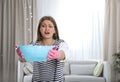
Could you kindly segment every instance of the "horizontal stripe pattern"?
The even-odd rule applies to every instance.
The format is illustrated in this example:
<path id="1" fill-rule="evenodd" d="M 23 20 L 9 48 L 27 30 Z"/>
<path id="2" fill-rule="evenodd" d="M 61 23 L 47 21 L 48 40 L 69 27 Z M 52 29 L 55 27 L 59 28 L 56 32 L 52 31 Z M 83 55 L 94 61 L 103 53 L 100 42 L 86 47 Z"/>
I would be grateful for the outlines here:
<path id="1" fill-rule="evenodd" d="M 63 68 L 64 62 L 62 62 L 58 60 L 54 59 L 55 60 L 51 60 L 46 62 L 34 62 L 33 66 L 34 64 L 33 69 L 33 80 L 32 78 L 33 82 L 63 82 L 64 81 L 63 74 Z M 60 39 L 60 40 L 57 41 L 57 39 L 53 45 L 58 45 L 58 47 L 60 43 L 65 41 L 63 40 Z M 33 43 L 30 44 L 37 45 L 41 45 L 37 42 Z"/>
<path id="2" fill-rule="evenodd" d="M 58 60 L 49 60 L 51 61 L 43 62 L 34 62 L 33 77 L 33 81 L 37 81 L 37 82 L 41 81 L 48 82 L 46 81 L 53 82 L 58 81 L 59 82 L 63 82 L 63 62 L 61 62 Z"/>

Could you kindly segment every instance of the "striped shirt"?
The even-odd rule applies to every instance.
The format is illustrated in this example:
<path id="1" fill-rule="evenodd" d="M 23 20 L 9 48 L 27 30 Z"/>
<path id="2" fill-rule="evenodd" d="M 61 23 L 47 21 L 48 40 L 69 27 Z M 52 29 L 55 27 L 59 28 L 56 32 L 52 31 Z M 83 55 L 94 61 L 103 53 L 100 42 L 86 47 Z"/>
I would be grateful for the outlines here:
<path id="1" fill-rule="evenodd" d="M 50 60 L 46 62 L 34 62 L 33 65 L 33 79 L 32 77 L 33 82 L 64 82 L 63 71 L 64 62 L 56 59 L 52 60 Z M 58 51 L 59 50 L 63 50 L 65 52 L 67 48 L 67 45 L 64 45 L 65 42 L 62 40 L 57 40 L 59 41 L 54 41 L 56 42 L 52 45 L 58 45 L 59 47 Z M 40 45 L 40 43 L 36 42 L 35 45 Z"/>

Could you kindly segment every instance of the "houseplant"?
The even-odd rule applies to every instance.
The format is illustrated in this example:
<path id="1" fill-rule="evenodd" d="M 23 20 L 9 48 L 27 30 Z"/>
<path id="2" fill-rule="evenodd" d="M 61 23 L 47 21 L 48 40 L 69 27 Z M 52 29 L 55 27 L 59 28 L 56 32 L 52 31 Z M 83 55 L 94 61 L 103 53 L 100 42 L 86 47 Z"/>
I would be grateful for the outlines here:
<path id="1" fill-rule="evenodd" d="M 114 68 L 116 73 L 119 74 L 120 74 L 120 52 L 113 54 L 114 60 L 113 64 L 114 62 Z M 117 81 L 120 82 L 120 79 Z"/>

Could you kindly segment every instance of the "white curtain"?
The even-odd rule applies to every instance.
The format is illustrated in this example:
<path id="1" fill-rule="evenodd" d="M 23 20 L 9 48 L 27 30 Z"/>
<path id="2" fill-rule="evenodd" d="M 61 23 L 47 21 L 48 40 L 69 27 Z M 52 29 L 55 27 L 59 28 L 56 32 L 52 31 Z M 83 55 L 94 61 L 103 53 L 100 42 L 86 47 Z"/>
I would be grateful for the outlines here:
<path id="1" fill-rule="evenodd" d="M 115 53 L 120 51 L 120 0 L 106 0 L 105 16 L 105 25 L 104 40 L 104 60 L 108 61 L 108 64 L 110 65 L 108 65 L 110 69 L 110 74 L 109 72 L 110 78 L 109 76 L 110 81 L 108 82 L 118 82 L 117 79 L 117 77 L 114 71 L 113 64 L 113 56 L 111 56 Z"/>
<path id="2" fill-rule="evenodd" d="M 15 44 L 26 44 L 31 41 L 32 41 L 33 37 L 32 36 L 34 31 L 32 31 L 33 28 L 35 24 L 35 6 L 35 0 L 34 1 L 32 0 L 0 0 L 0 32 L 0 81 L 3 82 L 17 82 L 18 72 L 18 57 L 16 53 L 15 52 Z"/>
<path id="3" fill-rule="evenodd" d="M 19 23 L 19 27 L 17 28 L 16 29 L 16 44 L 21 45 L 26 45 L 30 43 L 32 41 L 33 41 L 34 38 L 33 37 L 36 32 L 35 27 L 36 29 L 37 24 L 36 20 L 37 22 L 36 17 L 37 14 L 36 11 L 37 13 L 36 8 L 36 0 L 19 0 L 20 3 L 16 5 L 20 5 L 18 6 L 18 10 L 17 12 L 18 16 L 17 16 L 18 18 L 16 19 L 19 19 L 17 23 L 18 25 Z M 23 68 L 23 63 L 18 62 L 18 81 L 16 82 L 23 82 L 23 79 L 20 77 L 23 77 L 23 73 L 19 70 Z"/>
<path id="4" fill-rule="evenodd" d="M 33 36 L 36 30 L 35 29 L 37 25 L 36 20 L 36 13 L 37 15 L 36 10 L 36 0 L 21 0 L 23 1 L 19 0 L 19 3 L 16 3 L 17 7 L 18 8 L 16 13 L 17 13 L 18 16 L 17 17 L 18 22 L 16 23 L 20 26 L 15 28 L 17 28 L 16 31 L 16 43 L 20 45 L 24 44 L 28 44 L 33 40 Z"/>
<path id="5" fill-rule="evenodd" d="M 16 17 L 15 11 L 16 13 L 16 4 L 15 6 L 16 0 L 0 0 L 0 13 L 1 11 L 0 16 L 0 81 L 3 82 L 16 82 L 17 80 L 17 60 L 15 54 L 15 50 L 14 46 L 15 42 L 15 35 L 16 19 L 15 15 Z"/>
<path id="6" fill-rule="evenodd" d="M 38 13 L 38 21 L 42 16 L 46 15 L 50 15 L 54 17 L 55 18 L 58 25 L 59 32 L 60 36 L 60 38 L 65 40 L 67 42 L 70 49 L 69 54 L 69 60 L 89 60 L 87 59 L 102 60 L 103 58 L 103 39 L 104 15 L 104 11 L 105 3 L 104 5 L 105 0 L 37 0 L 38 8 L 37 7 Z"/>

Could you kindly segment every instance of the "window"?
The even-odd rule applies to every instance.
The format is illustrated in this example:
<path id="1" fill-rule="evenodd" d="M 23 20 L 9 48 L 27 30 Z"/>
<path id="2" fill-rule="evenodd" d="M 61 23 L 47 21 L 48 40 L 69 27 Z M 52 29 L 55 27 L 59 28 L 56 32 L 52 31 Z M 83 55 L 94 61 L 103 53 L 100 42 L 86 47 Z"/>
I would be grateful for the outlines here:
<path id="1" fill-rule="evenodd" d="M 104 27 L 103 29 L 104 17 L 104 5 L 105 1 L 103 0 L 37 0 L 38 20 L 43 16 L 46 15 L 50 15 L 54 17 L 58 25 L 58 26 L 60 37 L 60 38 L 64 39 L 68 44 L 70 49 L 69 57 L 70 55 L 69 59 L 74 60 L 84 60 L 88 59 L 102 60 L 103 58 L 103 49 L 102 51 L 103 43 L 103 35 Z"/>

